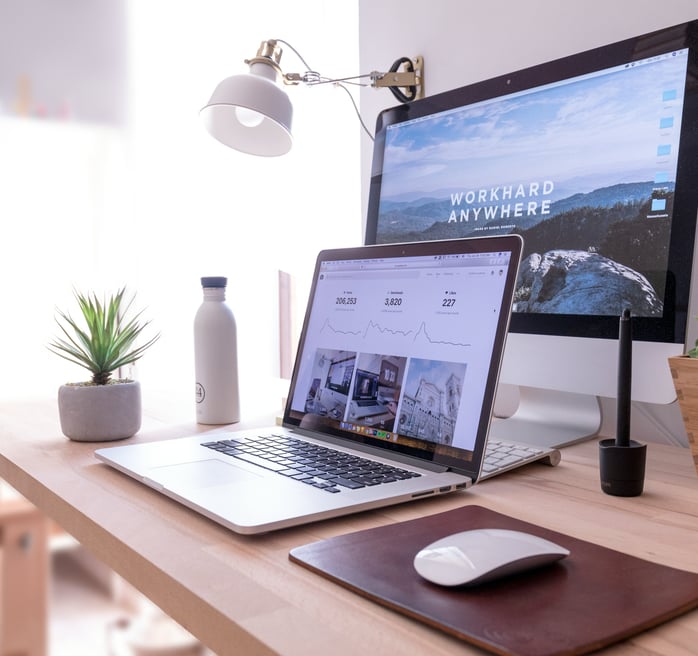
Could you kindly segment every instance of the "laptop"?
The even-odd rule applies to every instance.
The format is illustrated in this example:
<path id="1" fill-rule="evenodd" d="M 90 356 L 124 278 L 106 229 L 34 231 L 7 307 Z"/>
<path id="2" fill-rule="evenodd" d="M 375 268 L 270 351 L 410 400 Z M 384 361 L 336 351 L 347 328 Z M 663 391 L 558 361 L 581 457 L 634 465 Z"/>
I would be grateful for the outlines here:
<path id="1" fill-rule="evenodd" d="M 318 255 L 282 425 L 250 431 L 217 429 L 187 437 L 149 443 L 133 443 L 96 450 L 96 458 L 236 532 L 246 534 L 265 532 L 364 510 L 467 489 L 480 478 L 522 246 L 519 235 L 498 236 L 323 250 Z"/>

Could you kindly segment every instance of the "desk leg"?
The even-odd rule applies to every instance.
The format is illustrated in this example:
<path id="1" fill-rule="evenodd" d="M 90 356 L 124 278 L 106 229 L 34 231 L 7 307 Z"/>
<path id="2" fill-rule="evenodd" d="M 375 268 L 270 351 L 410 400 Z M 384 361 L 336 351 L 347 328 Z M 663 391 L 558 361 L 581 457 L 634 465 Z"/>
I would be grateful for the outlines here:
<path id="1" fill-rule="evenodd" d="M 22 499 L 12 500 L 0 504 L 0 656 L 45 656 L 47 652 L 48 618 L 48 595 L 49 565 L 47 520 L 34 506 Z"/>

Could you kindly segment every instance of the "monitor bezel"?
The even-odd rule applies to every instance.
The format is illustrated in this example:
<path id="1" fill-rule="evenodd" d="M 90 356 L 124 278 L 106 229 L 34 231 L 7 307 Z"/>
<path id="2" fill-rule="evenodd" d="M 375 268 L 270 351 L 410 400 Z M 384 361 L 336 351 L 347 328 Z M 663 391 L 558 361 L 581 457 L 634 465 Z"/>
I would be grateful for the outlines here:
<path id="1" fill-rule="evenodd" d="M 674 204 L 665 292 L 665 310 L 662 318 L 633 317 L 633 332 L 636 340 L 681 344 L 685 343 L 698 201 L 698 119 L 698 19 L 564 57 L 437 94 L 410 103 L 384 109 L 377 117 L 365 234 L 365 244 L 376 244 L 384 144 L 387 126 L 548 84 L 684 48 L 689 49 L 683 114 L 675 189 Z M 513 312 L 509 331 L 526 334 L 559 335 L 574 337 L 615 338 L 618 333 L 618 317 L 606 315 L 586 315 L 544 314 Z"/>

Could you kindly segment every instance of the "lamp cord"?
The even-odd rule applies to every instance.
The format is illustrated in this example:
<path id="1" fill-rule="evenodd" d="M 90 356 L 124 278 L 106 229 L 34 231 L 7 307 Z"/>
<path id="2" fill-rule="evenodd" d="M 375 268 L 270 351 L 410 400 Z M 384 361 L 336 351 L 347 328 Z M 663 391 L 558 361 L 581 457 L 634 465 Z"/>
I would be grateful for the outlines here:
<path id="1" fill-rule="evenodd" d="M 311 68 L 303 57 L 296 48 L 295 48 L 288 42 L 282 39 L 273 39 L 277 42 L 283 44 L 292 50 L 306 68 L 308 72 L 312 72 Z"/>
<path id="2" fill-rule="evenodd" d="M 360 113 L 359 109 L 353 96 L 349 90 L 344 84 L 340 83 L 336 83 L 336 86 L 342 89 L 347 93 L 354 108 L 354 110 L 362 128 L 371 140 L 371 141 L 375 141 L 374 135 L 370 131 L 366 125 Z"/>

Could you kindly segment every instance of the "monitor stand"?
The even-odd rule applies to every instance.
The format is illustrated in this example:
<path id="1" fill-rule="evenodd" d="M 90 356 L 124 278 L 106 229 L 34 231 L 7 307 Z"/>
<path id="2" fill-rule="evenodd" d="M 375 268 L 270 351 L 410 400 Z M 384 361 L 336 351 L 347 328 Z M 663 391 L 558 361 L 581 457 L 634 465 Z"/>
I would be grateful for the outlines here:
<path id="1" fill-rule="evenodd" d="M 597 435 L 601 426 L 601 404 L 596 396 L 521 386 L 519 390 L 520 397 L 518 408 L 509 418 L 493 418 L 489 434 L 491 438 L 527 443 L 535 446 L 560 448 L 589 439 Z"/>

